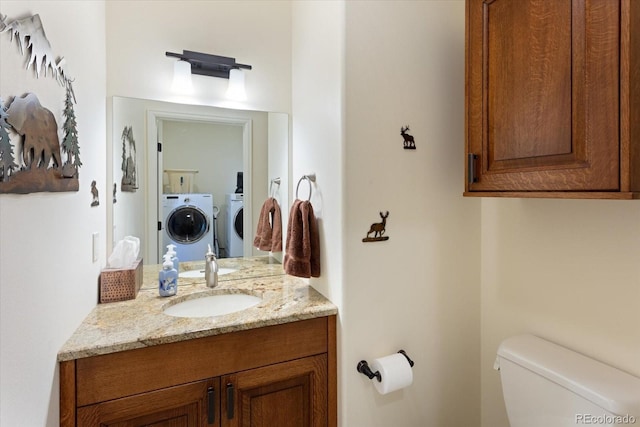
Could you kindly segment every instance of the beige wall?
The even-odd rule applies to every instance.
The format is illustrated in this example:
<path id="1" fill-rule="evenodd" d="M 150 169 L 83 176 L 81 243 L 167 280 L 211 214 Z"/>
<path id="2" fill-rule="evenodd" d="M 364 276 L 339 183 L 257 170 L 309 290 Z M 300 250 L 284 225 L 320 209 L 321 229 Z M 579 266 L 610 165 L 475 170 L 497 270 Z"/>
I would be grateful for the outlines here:
<path id="1" fill-rule="evenodd" d="M 318 172 L 319 194 L 314 205 L 320 208 L 324 276 L 311 282 L 340 306 L 340 364 L 339 372 L 340 420 L 341 426 L 478 426 L 480 418 L 479 333 L 479 243 L 479 201 L 461 198 L 462 184 L 464 81 L 464 2 L 364 1 L 339 2 L 298 2 L 294 4 L 294 91 L 293 108 L 294 130 L 294 180 L 307 170 Z M 383 356 L 403 348 L 416 360 L 414 384 L 405 390 L 384 396 L 377 394 L 369 380 L 355 371 L 358 361 Z M 390 211 L 387 227 L 389 242 L 362 243 L 371 223 L 380 221 L 379 211 Z M 409 124 L 419 147 L 414 151 L 403 150 L 399 127 Z"/>
<path id="2" fill-rule="evenodd" d="M 59 417 L 57 351 L 97 302 L 97 280 L 100 268 L 105 264 L 105 199 L 111 194 L 106 185 L 105 164 L 106 147 L 105 110 L 106 63 L 105 54 L 104 3 L 100 1 L 83 2 L 73 1 L 4 1 L 0 2 L 0 13 L 14 19 L 39 14 L 55 57 L 65 57 L 67 74 L 75 79 L 73 85 L 77 101 L 74 107 L 77 122 L 82 165 L 79 178 L 79 191 L 60 193 L 36 193 L 28 195 L 0 194 L 0 426 L 57 426 Z M 64 89 L 49 76 L 36 79 L 33 70 L 25 70 L 27 57 L 20 55 L 15 38 L 12 43 L 8 32 L 0 35 L 0 95 L 4 101 L 27 92 L 34 92 L 44 105 L 53 112 L 60 127 L 63 122 Z M 99 232 L 100 251 L 97 263 L 92 261 L 92 232 Z M 91 208 L 91 180 L 96 180 L 100 198 L 100 206 Z"/>
<path id="3" fill-rule="evenodd" d="M 539 335 L 640 377 L 640 261 L 640 205 L 635 201 L 530 200 L 523 199 L 503 200 L 483 199 L 482 204 L 482 353 L 481 363 L 482 383 L 482 427 L 508 427 L 498 373 L 492 370 L 496 350 L 501 340 L 511 335 L 527 332 Z"/>

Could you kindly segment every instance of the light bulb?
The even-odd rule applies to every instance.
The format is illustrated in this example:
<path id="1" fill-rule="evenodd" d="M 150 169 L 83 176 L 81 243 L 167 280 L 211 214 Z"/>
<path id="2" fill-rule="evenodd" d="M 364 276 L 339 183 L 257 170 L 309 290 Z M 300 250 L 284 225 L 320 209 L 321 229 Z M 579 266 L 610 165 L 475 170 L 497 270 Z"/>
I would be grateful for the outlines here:
<path id="1" fill-rule="evenodd" d="M 244 72 L 240 69 L 233 68 L 230 70 L 228 88 L 226 94 L 227 98 L 232 100 L 239 101 L 245 101 L 247 98 L 245 88 L 245 81 Z"/>
<path id="2" fill-rule="evenodd" d="M 179 60 L 174 63 L 174 73 L 173 77 L 172 90 L 179 93 L 191 93 L 193 90 L 191 75 L 191 64 L 185 61 Z"/>

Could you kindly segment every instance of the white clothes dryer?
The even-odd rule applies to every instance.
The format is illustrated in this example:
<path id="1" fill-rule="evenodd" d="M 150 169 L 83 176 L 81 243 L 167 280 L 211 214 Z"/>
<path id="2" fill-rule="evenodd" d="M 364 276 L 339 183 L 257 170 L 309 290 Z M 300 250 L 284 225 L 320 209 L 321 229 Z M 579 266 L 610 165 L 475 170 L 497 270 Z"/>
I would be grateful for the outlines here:
<path id="1" fill-rule="evenodd" d="M 166 253 L 166 246 L 173 243 L 176 247 L 176 252 L 180 262 L 199 260 L 203 260 L 210 244 L 213 248 L 213 198 L 211 194 L 193 194 L 162 194 L 163 215 L 162 230 L 162 246 L 159 251 L 162 254 Z"/>
<path id="2" fill-rule="evenodd" d="M 244 256 L 243 245 L 243 194 L 241 193 L 226 194 L 226 251 L 227 257 L 240 257 Z"/>

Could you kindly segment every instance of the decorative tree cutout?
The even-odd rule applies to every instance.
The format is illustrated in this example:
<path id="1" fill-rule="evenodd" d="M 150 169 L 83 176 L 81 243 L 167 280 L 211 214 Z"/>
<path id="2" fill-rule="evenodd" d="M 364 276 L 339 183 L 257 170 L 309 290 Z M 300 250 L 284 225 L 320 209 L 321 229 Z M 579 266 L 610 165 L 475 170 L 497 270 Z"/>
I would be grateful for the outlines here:
<path id="1" fill-rule="evenodd" d="M 65 135 L 61 144 L 62 150 L 66 155 L 67 159 L 63 167 L 62 173 L 64 177 L 78 177 L 78 170 L 80 166 L 82 166 L 79 155 L 80 152 L 78 143 L 77 126 L 73 105 L 71 83 L 69 82 L 66 90 L 65 107 L 63 113 L 65 120 L 63 127 L 64 133 Z"/>
<path id="2" fill-rule="evenodd" d="M 0 181 L 7 181 L 15 169 L 19 167 L 15 162 L 13 147 L 11 144 L 8 132 L 11 126 L 7 122 L 6 120 L 8 116 L 4 107 L 2 98 L 0 98 Z"/>

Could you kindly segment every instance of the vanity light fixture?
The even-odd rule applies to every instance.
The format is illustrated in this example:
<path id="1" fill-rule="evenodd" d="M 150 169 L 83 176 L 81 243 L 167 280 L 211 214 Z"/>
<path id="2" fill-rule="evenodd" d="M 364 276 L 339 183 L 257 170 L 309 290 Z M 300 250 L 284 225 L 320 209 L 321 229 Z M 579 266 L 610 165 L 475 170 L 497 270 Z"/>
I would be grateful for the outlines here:
<path id="1" fill-rule="evenodd" d="M 227 92 L 227 96 L 236 100 L 242 100 L 246 99 L 246 93 L 244 89 L 244 69 L 251 70 L 253 66 L 249 65 L 236 63 L 235 58 L 206 54 L 198 52 L 183 50 L 182 54 L 169 52 L 166 52 L 166 56 L 178 58 L 177 63 L 189 63 L 191 74 L 195 74 L 229 79 L 229 87 Z M 174 67 L 174 82 L 176 69 Z"/>

